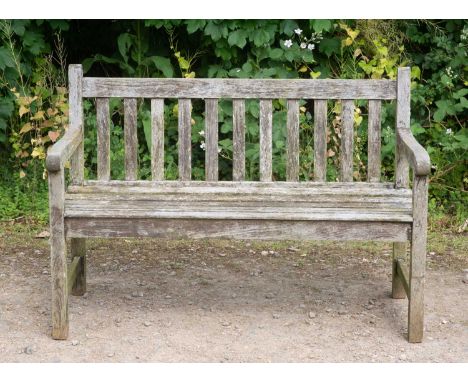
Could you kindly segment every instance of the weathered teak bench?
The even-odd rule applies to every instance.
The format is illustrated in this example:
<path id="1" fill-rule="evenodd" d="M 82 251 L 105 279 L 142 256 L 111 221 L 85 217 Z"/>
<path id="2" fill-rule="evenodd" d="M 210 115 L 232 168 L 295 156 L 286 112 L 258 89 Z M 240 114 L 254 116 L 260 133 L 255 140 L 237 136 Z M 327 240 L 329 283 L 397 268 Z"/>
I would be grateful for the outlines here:
<path id="1" fill-rule="evenodd" d="M 48 151 L 47 166 L 49 175 L 52 294 L 52 337 L 64 340 L 68 335 L 68 294 L 81 295 L 86 291 L 85 237 L 164 237 L 315 240 L 378 240 L 394 242 L 392 292 L 393 298 L 409 297 L 408 326 L 409 342 L 421 342 L 423 335 L 423 304 L 427 219 L 427 191 L 430 166 L 428 153 L 417 143 L 410 130 L 410 68 L 399 68 L 397 80 L 187 79 L 165 79 L 83 78 L 81 65 L 71 65 L 69 71 L 70 125 L 64 137 Z M 393 100 L 397 102 L 396 174 L 394 183 L 380 183 L 380 122 L 381 100 Z M 353 182 L 353 112 L 355 99 L 369 99 L 368 148 L 368 182 Z M 139 181 L 137 174 L 136 98 L 150 98 L 152 122 L 152 181 Z M 217 104 L 219 98 L 233 99 L 233 181 L 218 181 L 218 127 Z M 287 182 L 272 182 L 272 99 L 287 99 Z M 314 182 L 299 182 L 299 99 L 314 99 Z M 245 99 L 260 99 L 260 182 L 245 181 Z M 110 180 L 110 130 L 109 97 L 124 97 L 125 181 Z M 206 161 L 206 181 L 191 181 L 191 99 L 205 99 Z M 342 99 L 341 165 L 339 182 L 326 182 L 327 134 L 327 102 L 331 100 Z M 178 181 L 164 181 L 164 98 L 178 98 Z M 87 97 L 96 99 L 98 134 L 97 181 L 84 181 L 83 126 L 83 99 Z M 71 158 L 71 185 L 66 189 L 64 177 L 64 165 Z M 66 238 L 71 238 L 71 263 L 67 265 Z M 407 241 L 411 244 L 408 270 L 405 263 Z M 413 173 L 412 191 L 409 182 L 409 168 Z"/>

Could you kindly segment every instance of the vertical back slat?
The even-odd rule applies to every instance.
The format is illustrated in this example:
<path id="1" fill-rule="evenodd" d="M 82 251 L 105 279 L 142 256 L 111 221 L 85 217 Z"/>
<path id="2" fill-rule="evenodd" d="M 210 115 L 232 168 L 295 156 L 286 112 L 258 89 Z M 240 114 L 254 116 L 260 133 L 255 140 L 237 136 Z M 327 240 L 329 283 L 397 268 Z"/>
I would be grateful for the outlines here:
<path id="1" fill-rule="evenodd" d="M 318 100 L 314 100 L 314 180 L 320 182 L 326 182 L 327 160 L 327 100 Z"/>
<path id="2" fill-rule="evenodd" d="M 233 181 L 241 181 L 245 179 L 245 101 L 242 99 L 233 99 Z"/>
<path id="3" fill-rule="evenodd" d="M 396 132 L 396 154 L 395 161 L 396 165 L 395 176 L 395 184 L 397 188 L 409 188 L 409 166 L 408 161 L 404 153 L 404 148 L 399 137 L 399 131 L 407 129 L 410 129 L 410 100 L 411 96 L 410 91 L 411 82 L 410 75 L 410 68 L 398 68 L 397 89 Z"/>
<path id="4" fill-rule="evenodd" d="M 380 182 L 381 154 L 381 100 L 369 100 L 368 107 L 369 111 L 368 120 L 368 172 L 367 176 L 369 182 Z"/>
<path id="5" fill-rule="evenodd" d="M 260 102 L 260 181 L 272 181 L 272 99 L 261 99 Z"/>
<path id="6" fill-rule="evenodd" d="M 137 180 L 138 158 L 137 124 L 137 100 L 134 98 L 126 98 L 124 101 L 124 130 L 125 152 L 125 180 Z"/>
<path id="7" fill-rule="evenodd" d="M 353 150 L 354 116 L 354 100 L 342 100 L 342 109 L 341 120 L 342 124 L 341 133 L 341 174 L 340 180 L 343 182 L 353 182 Z"/>
<path id="8" fill-rule="evenodd" d="M 84 182 L 84 152 L 83 137 L 84 133 L 83 114 L 82 88 L 83 78 L 82 65 L 69 65 L 69 103 L 70 107 L 69 112 L 69 120 L 70 128 L 75 129 L 81 129 L 81 142 L 71 157 L 71 168 L 70 168 L 71 184 L 80 185 Z"/>
<path id="9" fill-rule="evenodd" d="M 179 99 L 178 104 L 178 158 L 179 180 L 187 181 L 191 179 L 191 109 L 191 99 Z"/>
<path id="10" fill-rule="evenodd" d="M 287 100 L 287 109 L 288 107 L 287 116 L 287 156 L 286 179 L 288 181 L 299 181 L 299 100 L 293 99 Z"/>
<path id="11" fill-rule="evenodd" d="M 106 181 L 110 179 L 110 121 L 109 98 L 96 98 L 96 111 L 97 133 L 97 144 L 98 148 L 97 155 L 97 176 L 98 180 L 104 180 Z"/>
<path id="12" fill-rule="evenodd" d="M 151 119 L 152 123 L 151 138 L 151 162 L 152 180 L 164 180 L 164 99 L 151 99 Z"/>
<path id="13" fill-rule="evenodd" d="M 205 99 L 205 134 L 206 142 L 205 161 L 206 181 L 218 181 L 218 99 Z"/>

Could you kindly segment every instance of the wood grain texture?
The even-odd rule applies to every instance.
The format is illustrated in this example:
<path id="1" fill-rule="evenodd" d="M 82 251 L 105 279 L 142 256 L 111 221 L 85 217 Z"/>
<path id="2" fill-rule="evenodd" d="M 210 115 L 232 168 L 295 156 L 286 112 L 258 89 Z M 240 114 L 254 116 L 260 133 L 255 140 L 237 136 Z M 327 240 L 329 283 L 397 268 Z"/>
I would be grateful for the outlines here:
<path id="1" fill-rule="evenodd" d="M 70 178 L 72 184 L 82 184 L 84 177 L 84 151 L 83 138 L 84 134 L 83 111 L 82 91 L 83 77 L 82 65 L 70 65 L 68 74 L 69 78 L 69 129 L 76 129 L 80 131 L 80 141 L 78 145 L 71 156 Z"/>
<path id="2" fill-rule="evenodd" d="M 407 257 L 407 242 L 394 242 L 393 245 L 392 268 L 392 298 L 397 299 L 401 299 L 406 298 L 407 294 L 404 288 L 403 281 L 401 278 L 397 268 L 399 262 L 405 261 Z"/>
<path id="3" fill-rule="evenodd" d="M 409 186 L 409 165 L 403 146 L 399 132 L 403 130 L 410 130 L 410 68 L 398 68 L 397 87 L 397 99 L 396 122 L 396 141 L 395 164 L 395 183 L 397 187 L 408 188 Z"/>
<path id="4" fill-rule="evenodd" d="M 326 181 L 327 161 L 327 100 L 314 100 L 314 180 L 318 182 L 322 182 Z"/>
<path id="5" fill-rule="evenodd" d="M 408 224 L 385 222 L 378 223 L 372 222 L 301 221 L 273 221 L 263 220 L 259 221 L 251 220 L 246 221 L 238 220 L 218 220 L 166 219 L 134 219 L 130 225 L 126 219 L 92 218 L 94 219 L 66 218 L 67 233 L 68 237 L 146 237 L 198 239 L 205 238 L 211 238 L 269 240 L 327 240 L 331 239 L 339 241 L 347 240 L 360 241 L 374 240 L 379 241 L 403 241 L 408 239 L 410 229 Z"/>
<path id="6" fill-rule="evenodd" d="M 233 99 L 233 169 L 233 181 L 241 181 L 245 179 L 245 101 L 242 99 Z"/>
<path id="7" fill-rule="evenodd" d="M 428 188 L 428 176 L 414 176 L 413 181 L 413 220 L 411 238 L 411 245 L 409 275 L 409 296 L 408 319 L 408 338 L 409 342 L 414 343 L 422 342 L 424 327 L 424 288 L 426 261 L 427 229 Z"/>
<path id="8" fill-rule="evenodd" d="M 178 158 L 179 180 L 186 181 L 191 179 L 191 99 L 179 99 L 178 104 Z"/>
<path id="9" fill-rule="evenodd" d="M 137 127 L 137 100 L 133 98 L 126 98 L 124 101 L 124 130 L 125 152 L 125 180 L 136 180 L 138 176 L 138 150 Z"/>
<path id="10" fill-rule="evenodd" d="M 67 261 L 64 220 L 64 195 L 65 191 L 64 176 L 63 170 L 57 172 L 49 173 L 48 179 L 49 185 L 50 236 L 50 244 L 52 292 L 52 304 L 51 308 L 52 324 L 52 337 L 55 339 L 67 339 L 69 330 L 68 311 Z"/>
<path id="11" fill-rule="evenodd" d="M 286 181 L 295 182 L 299 180 L 299 100 L 287 100 L 287 139 L 286 154 L 287 158 L 286 171 Z"/>
<path id="12" fill-rule="evenodd" d="M 152 179 L 157 181 L 164 180 L 164 99 L 151 99 L 151 119 L 152 123 L 151 138 L 151 167 Z"/>
<path id="13" fill-rule="evenodd" d="M 83 93 L 84 97 L 163 98 L 225 98 L 254 99 L 359 99 L 396 99 L 396 82 L 392 80 L 359 80 L 325 79 L 312 80 L 304 79 L 171 79 L 149 78 L 99 78 L 85 77 L 83 83 Z"/>
<path id="14" fill-rule="evenodd" d="M 205 147 L 205 176 L 207 181 L 218 181 L 218 99 L 205 99 L 205 138 L 206 142 Z"/>
<path id="15" fill-rule="evenodd" d="M 342 124 L 341 129 L 341 141 L 340 164 L 340 182 L 353 182 L 353 152 L 354 130 L 354 101 L 350 100 L 342 100 L 342 109 L 341 120 Z"/>
<path id="16" fill-rule="evenodd" d="M 82 296 L 86 291 L 86 239 L 71 238 L 71 255 L 72 261 L 77 258 L 79 258 L 79 266 L 77 270 L 77 274 L 74 280 L 74 283 L 68 286 L 71 290 L 71 294 L 75 296 Z"/>
<path id="17" fill-rule="evenodd" d="M 380 182 L 381 164 L 381 100 L 369 100 L 368 105 L 369 114 L 368 117 L 368 171 L 367 178 L 369 182 Z"/>
<path id="18" fill-rule="evenodd" d="M 259 118 L 260 128 L 260 181 L 265 182 L 272 181 L 272 99 L 260 99 L 260 114 Z"/>
<path id="19" fill-rule="evenodd" d="M 398 277 L 402 286 L 404 296 L 409 296 L 409 275 L 407 267 L 405 263 L 404 263 L 402 259 L 398 259 L 397 263 L 396 261 L 396 266 Z"/>
<path id="20" fill-rule="evenodd" d="M 96 113 L 97 135 L 97 176 L 98 180 L 110 180 L 110 121 L 109 98 L 96 98 Z"/>
<path id="21" fill-rule="evenodd" d="M 398 132 L 398 136 L 399 148 L 406 159 L 406 160 L 413 170 L 415 175 L 420 176 L 425 176 L 430 174 L 431 169 L 430 160 L 429 156 L 427 152 L 417 141 L 410 130 L 403 130 L 403 129 Z"/>
<path id="22" fill-rule="evenodd" d="M 80 261 L 81 263 L 81 258 L 79 257 L 74 257 L 68 267 L 67 280 L 68 293 L 71 294 L 74 285 L 75 285 L 81 266 Z M 81 240 L 83 239 L 79 239 L 75 238 L 72 240 Z"/>
<path id="23" fill-rule="evenodd" d="M 46 160 L 46 167 L 49 172 L 57 172 L 63 170 L 65 164 L 73 153 L 79 148 L 82 143 L 82 132 L 77 129 L 71 129 L 69 128 L 61 139 L 53 145 L 49 147 Z M 82 184 L 77 182 L 76 184 Z"/>

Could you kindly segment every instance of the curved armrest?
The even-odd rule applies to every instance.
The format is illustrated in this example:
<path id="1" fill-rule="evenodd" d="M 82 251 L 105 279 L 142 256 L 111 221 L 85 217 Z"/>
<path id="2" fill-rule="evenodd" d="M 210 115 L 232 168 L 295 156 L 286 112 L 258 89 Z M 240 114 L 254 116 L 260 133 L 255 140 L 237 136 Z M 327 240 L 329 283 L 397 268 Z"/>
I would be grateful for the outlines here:
<path id="1" fill-rule="evenodd" d="M 405 155 L 416 176 L 426 176 L 430 174 L 430 160 L 429 156 L 427 152 L 417 141 L 409 129 L 402 129 L 398 132 L 402 147 Z"/>
<path id="2" fill-rule="evenodd" d="M 74 152 L 81 142 L 82 133 L 80 129 L 71 129 L 70 127 L 59 141 L 49 148 L 47 155 L 46 162 L 46 167 L 49 172 L 56 172 L 61 170 L 66 162 Z"/>

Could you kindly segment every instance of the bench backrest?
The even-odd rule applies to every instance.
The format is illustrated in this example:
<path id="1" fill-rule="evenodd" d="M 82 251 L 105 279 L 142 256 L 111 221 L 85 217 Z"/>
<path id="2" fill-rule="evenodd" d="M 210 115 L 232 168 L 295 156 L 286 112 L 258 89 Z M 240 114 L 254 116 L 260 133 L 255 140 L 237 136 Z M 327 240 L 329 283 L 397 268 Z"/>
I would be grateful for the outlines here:
<path id="1" fill-rule="evenodd" d="M 152 143 L 151 148 L 151 171 L 153 180 L 164 180 L 164 99 L 178 99 L 178 160 L 179 180 L 187 181 L 191 179 L 191 99 L 205 99 L 205 135 L 206 139 L 205 172 L 207 181 L 218 181 L 218 99 L 233 99 L 233 181 L 245 180 L 245 99 L 259 99 L 260 159 L 260 181 L 272 181 L 272 99 L 287 99 L 286 181 L 299 181 L 299 103 L 301 99 L 314 100 L 314 181 L 326 181 L 327 149 L 327 100 L 342 100 L 341 125 L 340 182 L 353 182 L 354 101 L 360 99 L 368 100 L 368 182 L 380 182 L 381 134 L 381 101 L 397 99 L 397 128 L 409 128 L 409 68 L 399 68 L 397 80 L 293 79 L 170 79 L 148 78 L 101 78 L 83 77 L 81 65 L 71 65 L 69 70 L 70 90 L 70 124 L 83 128 L 83 109 L 82 98 L 96 98 L 98 146 L 97 155 L 97 180 L 110 180 L 110 132 L 109 97 L 124 98 L 125 180 L 136 180 L 138 171 L 137 112 L 137 98 L 151 98 Z M 82 146 L 72 163 L 73 183 L 81 183 L 83 179 L 83 155 Z M 406 171 L 403 165 L 400 170 L 396 171 Z"/>

